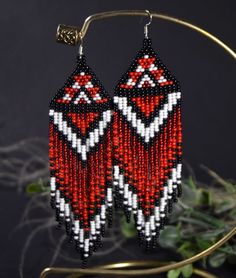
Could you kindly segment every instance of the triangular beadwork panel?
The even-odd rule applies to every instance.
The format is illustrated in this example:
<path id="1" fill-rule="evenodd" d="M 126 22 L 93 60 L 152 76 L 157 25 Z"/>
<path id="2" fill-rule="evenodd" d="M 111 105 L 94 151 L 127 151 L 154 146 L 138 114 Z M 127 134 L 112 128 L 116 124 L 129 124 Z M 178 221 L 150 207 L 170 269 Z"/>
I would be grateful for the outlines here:
<path id="1" fill-rule="evenodd" d="M 177 197 L 181 192 L 182 125 L 181 122 L 181 95 L 179 83 L 166 67 L 152 48 L 150 39 L 144 39 L 143 47 L 139 52 L 126 73 L 122 76 L 115 90 L 114 103 L 114 118 L 113 129 L 115 157 L 114 174 L 114 180 L 116 196 L 116 202 L 124 208 L 128 220 L 133 213 L 140 237 L 144 239 L 147 245 L 155 244 L 160 229 L 164 227 L 168 212 L 172 210 L 172 202 L 177 201 Z"/>
<path id="2" fill-rule="evenodd" d="M 77 249 L 81 251 L 82 259 L 88 257 L 97 246 L 100 245 L 101 237 L 104 233 L 107 214 L 111 217 L 112 197 L 112 152 L 111 125 L 112 121 L 111 100 L 101 84 L 93 72 L 87 65 L 84 56 L 78 58 L 76 67 L 65 83 L 52 100 L 50 104 L 50 137 L 49 150 L 51 182 L 51 200 L 52 206 L 56 208 L 56 213 L 57 219 L 60 225 L 64 222 L 66 226 L 67 232 L 76 243 Z"/>

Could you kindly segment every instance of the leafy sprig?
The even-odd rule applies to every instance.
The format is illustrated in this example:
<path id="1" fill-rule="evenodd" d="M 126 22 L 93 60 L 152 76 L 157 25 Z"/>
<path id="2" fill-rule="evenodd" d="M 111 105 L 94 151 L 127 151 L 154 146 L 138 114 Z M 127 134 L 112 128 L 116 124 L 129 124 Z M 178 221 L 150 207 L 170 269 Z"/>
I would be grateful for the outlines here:
<path id="1" fill-rule="evenodd" d="M 184 259 L 191 257 L 200 252 L 208 248 L 214 244 L 236 225 L 236 188 L 233 181 L 226 180 L 204 166 L 201 167 L 209 174 L 212 179 L 212 185 L 206 185 L 196 180 L 192 175 L 184 179 L 182 183 L 183 194 L 170 217 L 169 225 L 160 233 L 159 245 L 163 248 L 170 249 L 178 254 Z M 208 257 L 200 261 L 205 269 L 209 265 L 216 268 L 221 266 L 225 261 L 236 264 L 236 240 L 231 240 Z M 168 271 L 168 278 L 176 278 L 181 275 L 186 278 L 191 277 L 193 269 L 192 264 L 175 270 Z M 133 223 L 128 224 L 123 222 L 122 228 L 123 234 L 127 237 L 135 236 Z"/>

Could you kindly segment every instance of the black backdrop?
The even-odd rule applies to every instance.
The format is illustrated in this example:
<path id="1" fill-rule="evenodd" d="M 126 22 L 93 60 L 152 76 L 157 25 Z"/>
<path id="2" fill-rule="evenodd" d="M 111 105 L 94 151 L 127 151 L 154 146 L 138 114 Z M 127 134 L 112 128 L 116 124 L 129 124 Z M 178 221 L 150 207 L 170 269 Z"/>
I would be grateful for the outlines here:
<path id="1" fill-rule="evenodd" d="M 0 142 L 1 146 L 9 144 L 25 138 L 36 137 L 47 137 L 48 127 L 48 104 L 50 99 L 61 85 L 74 66 L 77 48 L 55 43 L 55 34 L 58 23 L 64 23 L 70 25 L 81 25 L 86 17 L 97 12 L 121 9 L 147 9 L 169 14 L 192 22 L 211 32 L 233 47 L 235 42 L 234 29 L 234 15 L 235 1 L 217 1 L 213 0 L 197 1 L 180 0 L 176 1 L 166 0 L 157 1 L 153 0 L 119 1 L 97 0 L 53 0 L 49 1 L 41 0 L 2 0 L 0 13 L 1 27 L 1 69 L 0 82 L 1 86 L 0 113 Z M 184 27 L 158 19 L 154 19 L 150 29 L 150 35 L 153 40 L 153 45 L 166 64 L 175 74 L 181 82 L 184 99 L 184 157 L 196 170 L 199 175 L 204 178 L 199 170 L 199 164 L 203 163 L 225 177 L 236 178 L 235 167 L 235 153 L 236 129 L 234 125 L 235 113 L 235 72 L 233 58 L 222 49 L 211 41 L 195 32 Z M 92 23 L 84 42 L 84 48 L 88 63 L 93 69 L 112 96 L 114 86 L 127 67 L 141 45 L 143 36 L 143 26 L 147 19 L 135 17 L 118 17 Z M 3 190 L 0 196 L 1 205 L 0 210 L 3 225 L 0 231 L 1 239 L 0 277 L 18 277 L 17 268 L 19 261 L 19 253 L 23 243 L 22 234 L 9 238 L 10 231 L 17 224 L 23 208 L 28 200 L 27 196 L 17 194 L 13 191 Z M 47 247 L 40 244 L 32 253 L 39 263 L 27 268 L 25 277 L 37 277 L 39 270 L 48 264 L 46 257 L 39 259 L 44 254 Z"/>

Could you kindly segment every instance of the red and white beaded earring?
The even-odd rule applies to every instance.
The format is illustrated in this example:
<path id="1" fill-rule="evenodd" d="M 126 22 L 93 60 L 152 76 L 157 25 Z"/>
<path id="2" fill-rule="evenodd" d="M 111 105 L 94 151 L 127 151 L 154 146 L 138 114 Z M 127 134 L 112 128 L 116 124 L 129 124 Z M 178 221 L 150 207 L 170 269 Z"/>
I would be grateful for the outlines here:
<path id="1" fill-rule="evenodd" d="M 181 193 L 181 178 L 182 136 L 181 113 L 181 95 L 179 82 L 175 78 L 169 71 L 152 48 L 150 38 L 148 38 L 148 26 L 151 22 L 151 16 L 149 12 L 150 17 L 150 21 L 145 27 L 145 36 L 142 49 L 138 53 L 128 70 L 120 80 L 115 90 L 114 105 L 113 139 L 114 149 L 114 182 L 115 202 L 117 206 L 123 207 L 128 221 L 133 213 L 135 222 L 141 241 L 149 248 L 156 245 L 160 229 L 163 229 L 168 215 L 171 211 L 173 202 L 176 202 Z"/>
<path id="2" fill-rule="evenodd" d="M 111 223 L 112 217 L 112 150 L 111 127 L 112 118 L 111 101 L 108 95 L 95 75 L 86 63 L 85 57 L 82 52 L 82 46 L 80 46 L 80 54 L 78 55 L 76 68 L 68 78 L 64 85 L 57 93 L 50 103 L 50 140 L 49 145 L 51 196 L 51 204 L 56 210 L 56 218 L 60 226 L 64 223 L 68 234 L 75 240 L 77 249 L 81 252 L 82 259 L 86 259 L 100 244 L 101 238 L 104 234 L 105 222 L 108 214 L 108 222 Z"/>

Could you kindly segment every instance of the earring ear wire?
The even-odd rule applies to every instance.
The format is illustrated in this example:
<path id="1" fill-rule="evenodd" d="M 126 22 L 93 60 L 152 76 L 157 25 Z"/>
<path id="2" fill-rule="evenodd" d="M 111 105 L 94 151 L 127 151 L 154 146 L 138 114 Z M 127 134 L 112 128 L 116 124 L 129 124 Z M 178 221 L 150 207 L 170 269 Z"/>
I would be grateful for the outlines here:
<path id="1" fill-rule="evenodd" d="M 144 28 L 144 32 L 145 38 L 148 38 L 148 28 L 151 23 L 152 23 L 152 19 L 153 17 L 150 11 L 149 10 L 145 10 L 145 11 L 147 14 L 149 18 L 149 22 L 146 24 L 145 24 Z"/>
<path id="2" fill-rule="evenodd" d="M 80 57 L 83 55 L 83 39 L 81 36 L 80 44 L 78 52 Z"/>

